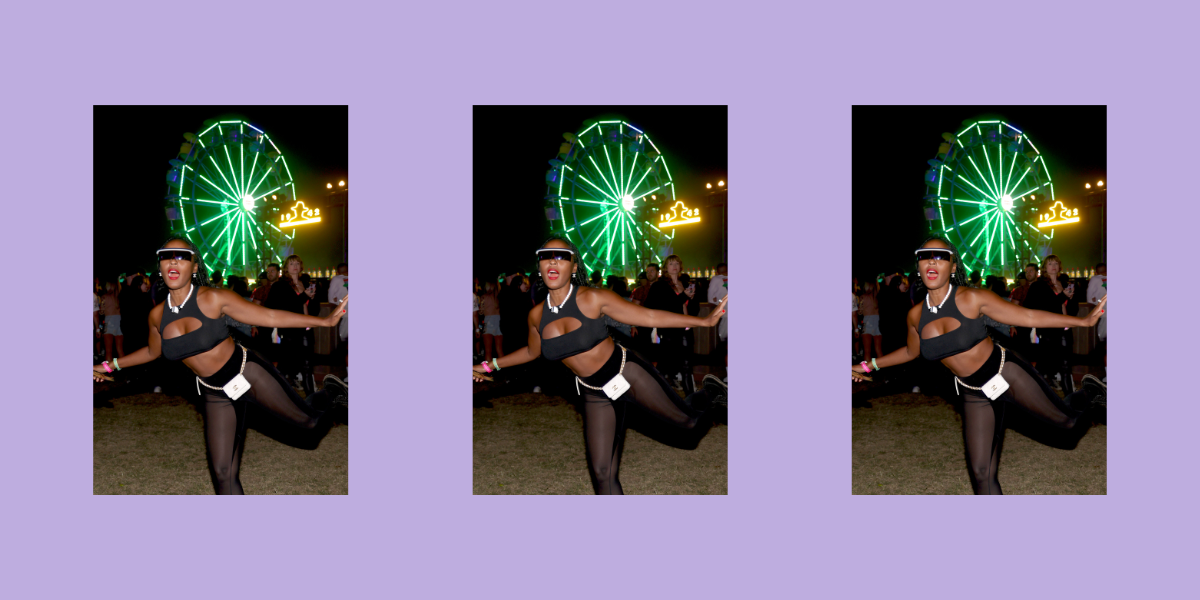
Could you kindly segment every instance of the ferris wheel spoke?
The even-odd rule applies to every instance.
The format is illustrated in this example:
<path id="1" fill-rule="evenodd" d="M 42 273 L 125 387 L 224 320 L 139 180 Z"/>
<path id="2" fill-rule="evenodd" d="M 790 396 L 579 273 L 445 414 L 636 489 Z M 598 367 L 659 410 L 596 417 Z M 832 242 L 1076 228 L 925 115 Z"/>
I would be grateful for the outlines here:
<path id="1" fill-rule="evenodd" d="M 988 187 L 989 192 L 984 192 L 983 190 L 979 190 L 983 195 L 990 197 L 995 196 L 995 194 L 992 190 L 976 164 L 972 156 L 968 156 L 968 161 L 971 163 L 975 170 L 979 175 L 979 181 L 986 187 Z M 977 186 L 976 189 L 980 189 Z"/>
<path id="2" fill-rule="evenodd" d="M 1032 166 L 1026 168 L 1024 172 L 1018 180 L 1011 186 L 1010 190 L 1017 188 L 1032 169 Z M 1018 195 L 1013 197 L 1019 197 Z"/>
<path id="3" fill-rule="evenodd" d="M 623 189 L 623 194 L 628 194 L 631 190 L 630 186 L 634 174 L 636 170 L 637 160 L 640 153 L 635 151 L 631 158 L 629 173 L 628 177 L 625 179 Z"/>
<path id="4" fill-rule="evenodd" d="M 213 165 L 217 172 L 225 182 L 227 188 L 234 191 L 236 194 L 236 187 L 229 183 L 228 179 L 215 161 L 210 154 L 208 157 L 210 161 Z"/>
<path id="5" fill-rule="evenodd" d="M 233 212 L 239 209 L 235 207 L 229 209 L 214 216 L 202 222 L 197 223 L 193 228 L 186 230 L 189 232 L 195 230 L 216 220 L 227 215 L 232 212 Z"/>
<path id="6" fill-rule="evenodd" d="M 585 221 L 579 223 L 577 226 L 581 228 L 586 225 L 617 210 L 620 207 L 615 207 L 597 215 L 590 218 Z"/>
<path id="7" fill-rule="evenodd" d="M 1013 158 L 1010 164 L 1009 174 L 1004 186 L 1005 194 L 1008 194 L 1012 187 L 1008 186 L 1011 181 L 1011 178 L 1016 166 L 1015 164 L 1019 153 L 1013 152 Z"/>
<path id="8" fill-rule="evenodd" d="M 1018 195 L 1012 196 L 1016 198 L 1021 198 L 1040 189 L 1049 185 L 1051 185 L 1047 182 L 1028 189 L 1022 193 Z"/>
<path id="9" fill-rule="evenodd" d="M 273 168 L 276 168 L 272 162 L 272 167 L 264 167 L 265 170 L 262 176 L 250 193 L 252 194 L 256 193 L 259 188 L 272 171 Z"/>
<path id="10" fill-rule="evenodd" d="M 965 178 L 960 174 L 956 174 L 956 177 L 974 189 L 986 198 L 990 198 L 990 195 L 982 190 L 978 187 L 974 185 L 971 181 Z"/>
<path id="11" fill-rule="evenodd" d="M 988 165 L 991 187 L 996 198 L 998 198 L 1002 195 L 999 191 L 999 186 L 996 179 L 994 171 L 990 162 L 990 157 L 985 146 L 982 147 L 984 153 L 985 161 Z"/>
<path id="12" fill-rule="evenodd" d="M 187 204 L 200 203 L 213 205 L 230 206 L 238 206 L 234 203 L 225 201 L 196 198 L 180 198 L 181 203 L 185 201 Z"/>
<path id="13" fill-rule="evenodd" d="M 653 167 L 655 161 L 651 161 L 647 166 L 642 176 L 639 180 L 637 184 L 630 188 L 631 193 L 636 193 L 636 191 L 641 185 L 645 180 L 650 173 Z"/>
<path id="14" fill-rule="evenodd" d="M 988 231 L 992 217 L 989 213 L 982 225 L 982 229 L 978 226 L 972 230 L 972 234 L 973 233 L 978 230 L 980 232 L 976 236 L 968 245 L 973 247 L 978 240 L 982 235 Z M 994 211 L 988 211 L 990 213 Z"/>
<path id="15" fill-rule="evenodd" d="M 239 197 L 243 195 L 243 191 L 239 183 L 238 173 L 233 166 L 227 144 L 224 149 L 227 159 L 227 163 L 230 169 L 230 176 L 233 180 L 232 186 Z"/>
<path id="16" fill-rule="evenodd" d="M 607 194 L 615 200 L 619 198 L 612 186 L 604 175 L 603 171 L 600 168 L 595 162 L 593 158 L 589 154 L 588 159 L 596 169 L 598 176 L 609 190 L 611 194 Z"/>
<path id="17" fill-rule="evenodd" d="M 582 175 L 578 175 L 579 179 L 589 184 L 593 188 L 604 196 L 608 197 L 615 203 L 617 202 L 615 198 L 613 198 L 605 191 Z"/>

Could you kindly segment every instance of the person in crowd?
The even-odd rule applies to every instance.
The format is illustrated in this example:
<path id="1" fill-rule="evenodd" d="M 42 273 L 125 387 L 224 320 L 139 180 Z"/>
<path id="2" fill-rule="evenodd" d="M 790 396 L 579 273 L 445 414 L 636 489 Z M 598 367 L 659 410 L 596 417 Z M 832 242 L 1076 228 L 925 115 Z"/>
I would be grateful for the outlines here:
<path id="1" fill-rule="evenodd" d="M 217 289 L 222 289 L 224 286 L 224 280 L 221 271 L 214 271 L 211 276 L 210 281 L 213 287 Z"/>
<path id="2" fill-rule="evenodd" d="M 1011 329 L 1010 325 L 1001 323 L 990 317 L 985 314 L 982 317 L 984 323 L 993 339 L 1006 348 L 1011 347 Z M 1004 277 L 996 275 L 989 275 L 986 281 L 986 289 L 1003 299 L 1007 299 L 1009 295 Z"/>
<path id="3" fill-rule="evenodd" d="M 252 298 L 245 279 L 239 276 L 234 275 L 230 275 L 227 280 L 227 288 L 239 297 L 248 302 L 252 302 Z M 243 323 L 227 315 L 225 316 L 229 326 L 240 333 L 241 337 L 238 341 L 243 344 L 250 345 L 252 333 L 252 328 L 249 324 Z"/>
<path id="4" fill-rule="evenodd" d="M 645 304 L 647 308 L 684 315 L 691 314 L 687 305 L 695 296 L 695 286 L 689 283 L 685 284 L 681 277 L 684 273 L 682 259 L 673 253 L 664 260 L 665 274 L 653 282 Z M 685 344 L 684 329 L 676 327 L 656 328 L 658 340 L 658 364 L 660 372 L 673 376 L 677 384 L 686 389 L 685 377 L 692 377 Z"/>
<path id="5" fill-rule="evenodd" d="M 281 273 L 280 265 L 276 263 L 270 263 L 268 266 L 266 271 L 268 280 L 271 285 L 278 281 Z"/>
<path id="6" fill-rule="evenodd" d="M 969 275 L 967 287 L 974 289 L 982 289 L 981 280 L 982 276 L 980 271 L 976 270 Z"/>
<path id="7" fill-rule="evenodd" d="M 503 331 L 501 327 L 501 321 L 498 283 L 488 280 L 484 285 L 483 295 L 480 304 L 480 310 L 484 318 L 483 346 L 485 362 L 492 360 L 493 350 L 500 358 L 505 355 L 503 347 Z"/>
<path id="8" fill-rule="evenodd" d="M 127 278 L 130 284 L 121 291 L 118 301 L 122 317 L 121 327 L 124 339 L 123 349 L 126 353 L 130 353 L 148 345 L 149 332 L 147 318 L 152 307 L 149 292 L 149 279 L 139 274 Z"/>
<path id="9" fill-rule="evenodd" d="M 648 277 L 647 271 L 641 271 L 637 277 L 635 287 L 631 293 L 631 301 L 640 306 L 644 304 L 647 295 L 649 291 L 649 287 L 650 283 Z"/>
<path id="10" fill-rule="evenodd" d="M 256 286 L 251 295 L 252 301 L 260 306 L 264 304 L 269 293 L 270 283 L 266 271 L 260 273 L 256 282 Z"/>
<path id="11" fill-rule="evenodd" d="M 504 354 L 511 353 L 524 345 L 523 339 L 525 332 L 524 318 L 532 306 L 531 298 L 525 276 L 518 271 L 514 271 L 507 279 L 507 285 L 497 293 L 499 308 L 501 339 L 497 339 L 497 344 L 502 346 Z"/>
<path id="12" fill-rule="evenodd" d="M 348 263 L 342 262 L 337 265 L 336 269 L 337 273 L 330 281 L 328 291 L 328 302 L 335 305 L 340 303 L 342 298 L 348 297 Z M 348 312 L 340 322 L 337 332 L 339 342 L 338 347 L 338 352 L 343 360 L 347 373 L 345 381 L 348 385 L 349 380 L 348 369 Z"/>
<path id="13" fill-rule="evenodd" d="M 1105 263 L 1101 262 L 1096 265 L 1095 274 L 1089 280 L 1086 292 L 1086 300 L 1090 303 L 1094 305 L 1098 304 L 1100 300 L 1107 296 L 1107 271 Z M 1106 344 L 1107 322 L 1106 314 L 1101 316 L 1100 320 L 1097 325 L 1097 336 L 1101 345 L 1106 347 L 1104 348 L 1105 370 L 1107 363 Z M 1102 380 L 1106 383 L 1106 373 Z"/>
<path id="14" fill-rule="evenodd" d="M 319 313 L 319 304 L 313 301 L 315 294 L 315 286 L 306 285 L 302 277 L 303 262 L 299 256 L 291 255 L 286 258 L 280 276 L 272 285 L 267 297 L 266 308 L 311 316 Z M 290 379 L 294 379 L 305 389 L 309 388 L 306 376 L 309 368 L 308 357 L 309 349 L 305 344 L 306 339 L 304 326 L 277 328 L 280 340 L 279 347 L 279 370 Z"/>
<path id="15" fill-rule="evenodd" d="M 1058 256 L 1052 254 L 1043 259 L 1041 277 L 1031 283 L 1023 304 L 1026 308 L 1069 315 L 1071 302 L 1074 295 L 1074 286 L 1060 280 L 1061 262 Z M 1036 350 L 1033 354 L 1035 365 L 1054 387 L 1061 387 L 1064 383 L 1061 377 L 1066 361 L 1063 327 L 1043 327 L 1031 332 L 1030 342 L 1036 337 Z"/>
<path id="16" fill-rule="evenodd" d="M 1085 376 L 1082 389 L 1062 400 L 1026 361 L 1014 352 L 1009 352 L 989 338 L 980 316 L 988 315 L 1000 322 L 1040 328 L 1094 326 L 1103 310 L 1103 301 L 1087 319 L 1064 315 L 1060 311 L 1050 312 L 1019 307 L 988 291 L 966 288 L 963 275 L 966 271 L 956 247 L 944 238 L 933 236 L 915 250 L 920 281 L 913 284 L 926 292 L 924 301 L 908 312 L 908 345 L 870 363 L 865 361 L 852 367 L 852 380 L 859 381 L 861 375 L 915 360 L 919 356 L 941 362 L 954 375 L 956 389 L 963 397 L 964 438 L 975 494 L 1002 494 L 997 475 L 1005 409 L 1010 405 L 1016 405 L 1044 422 L 1065 429 L 1080 428 L 1075 432 L 1082 435 L 1090 424 L 1087 411 L 1105 395 L 1105 385 L 1091 375 Z"/>
<path id="17" fill-rule="evenodd" d="M 710 280 L 706 294 L 706 298 L 709 303 L 715 305 L 728 294 L 728 271 L 726 263 L 719 263 L 716 268 L 716 275 Z M 728 366 L 728 342 L 727 338 L 728 324 L 728 314 L 724 313 L 719 323 L 717 331 L 719 342 L 716 353 L 719 360 Z M 722 381 L 728 382 L 727 375 Z"/>
<path id="18" fill-rule="evenodd" d="M 878 284 L 873 280 L 868 280 L 863 285 L 863 291 L 858 307 L 863 319 L 862 330 L 862 343 L 864 354 L 864 360 L 869 361 L 873 358 L 882 357 L 882 333 L 879 327 Z"/>
<path id="19" fill-rule="evenodd" d="M 706 319 L 640 307 L 608 290 L 588 287 L 588 278 L 577 249 L 569 241 L 551 237 L 536 252 L 539 268 L 536 284 L 548 290 L 545 301 L 528 312 L 528 346 L 514 353 L 473 367 L 476 381 L 484 374 L 529 362 L 540 356 L 560 361 L 574 373 L 584 401 L 585 439 L 596 493 L 601 495 L 624 494 L 618 475 L 622 423 L 618 423 L 617 404 L 625 402 L 635 404 L 665 422 L 684 429 L 695 430 L 705 422 L 708 409 L 714 404 L 727 401 L 727 387 L 715 377 L 706 377 L 703 388 L 682 400 L 649 363 L 613 341 L 600 316 L 607 315 L 618 321 L 646 328 L 673 328 L 715 326 L 727 299 Z"/>
<path id="20" fill-rule="evenodd" d="M 108 280 L 104 285 L 104 295 L 101 299 L 101 312 L 104 317 L 104 332 L 103 337 L 106 360 L 112 361 L 113 356 L 113 348 L 115 343 L 117 357 L 124 357 L 124 336 L 121 327 L 120 305 L 118 296 L 119 284 Z"/>
<path id="21" fill-rule="evenodd" d="M 1031 263 L 1025 266 L 1023 277 L 1019 277 L 1019 285 L 1011 291 L 1009 298 L 1010 302 L 1024 306 L 1031 285 L 1038 280 L 1040 268 L 1037 263 Z M 1012 327 L 1010 331 L 1013 342 L 1013 349 L 1025 356 L 1035 365 L 1038 359 L 1034 351 L 1036 346 L 1032 339 L 1032 329 L 1024 327 Z"/>
<path id="22" fill-rule="evenodd" d="M 284 422 L 309 430 L 321 430 L 328 422 L 328 408 L 334 404 L 347 402 L 348 390 L 336 377 L 326 377 L 322 391 L 302 400 L 265 359 L 235 343 L 229 334 L 224 316 L 260 326 L 293 328 L 336 326 L 344 314 L 348 298 L 325 319 L 284 311 L 266 309 L 247 301 L 230 291 L 210 287 L 202 255 L 192 243 L 181 237 L 171 237 L 156 253 L 159 265 L 156 284 L 164 288 L 165 301 L 155 306 L 149 316 L 149 346 L 122 358 L 93 365 L 94 377 L 99 382 L 106 373 L 148 363 L 161 356 L 181 362 L 195 373 L 197 387 L 204 395 L 205 436 L 215 489 L 218 494 L 243 494 L 239 473 L 245 423 L 244 412 L 236 409 L 237 403 L 253 402 Z"/>

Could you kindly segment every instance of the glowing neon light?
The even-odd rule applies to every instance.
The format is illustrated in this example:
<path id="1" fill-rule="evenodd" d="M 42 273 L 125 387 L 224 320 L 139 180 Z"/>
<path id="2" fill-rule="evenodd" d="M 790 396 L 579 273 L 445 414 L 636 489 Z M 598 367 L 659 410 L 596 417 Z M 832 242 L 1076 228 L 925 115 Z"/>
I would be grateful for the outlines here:
<path id="1" fill-rule="evenodd" d="M 686 224 L 697 223 L 701 221 L 699 209 L 688 209 L 682 200 L 675 203 L 670 209 L 670 213 L 663 213 L 660 217 L 659 227 L 672 227 Z"/>
<path id="2" fill-rule="evenodd" d="M 1057 201 L 1046 212 L 1039 216 L 1039 221 L 1037 226 L 1040 228 L 1053 227 L 1065 224 L 1076 223 L 1080 221 L 1078 214 L 1078 208 L 1072 209 L 1065 207 L 1061 201 Z"/>
<path id="3" fill-rule="evenodd" d="M 321 222 L 320 209 L 308 209 L 305 205 L 303 201 L 298 201 L 291 209 L 291 213 L 286 213 L 281 216 L 280 227 L 294 227 L 309 224 Z"/>

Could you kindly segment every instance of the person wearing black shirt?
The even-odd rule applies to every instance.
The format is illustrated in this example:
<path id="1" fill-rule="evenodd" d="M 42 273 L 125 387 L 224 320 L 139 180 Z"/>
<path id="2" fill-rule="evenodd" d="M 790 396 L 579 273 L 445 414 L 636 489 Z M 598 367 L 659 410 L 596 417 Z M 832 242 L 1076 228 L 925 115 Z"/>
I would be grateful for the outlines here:
<path id="1" fill-rule="evenodd" d="M 303 261 L 297 255 L 290 255 L 285 260 L 283 272 L 280 277 L 272 286 L 267 297 L 265 307 L 305 315 L 315 315 L 319 313 L 319 305 L 315 300 L 315 287 L 307 287 L 302 283 L 300 275 L 303 268 Z M 279 371 L 291 379 L 308 369 L 307 361 L 309 349 L 305 348 L 305 328 L 277 328 L 281 340 Z M 303 383 L 307 389 L 308 382 L 306 377 Z"/>
<path id="2" fill-rule="evenodd" d="M 681 258 L 676 255 L 670 255 L 664 260 L 665 274 L 650 287 L 645 305 L 648 308 L 684 315 L 698 315 L 699 302 L 692 302 L 695 295 L 695 286 L 687 283 L 680 277 L 683 267 Z M 657 328 L 660 354 L 658 370 L 666 374 L 677 374 L 676 380 L 691 376 L 690 369 L 687 359 L 687 349 L 684 345 L 684 328 Z"/>
<path id="3" fill-rule="evenodd" d="M 1057 256 L 1052 254 L 1044 259 L 1042 267 L 1042 277 L 1031 284 L 1024 303 L 1027 308 L 1074 316 L 1078 311 L 1078 303 L 1074 301 L 1074 286 L 1060 281 L 1061 261 Z M 1063 343 L 1065 331 L 1061 326 L 1037 329 L 1038 342 L 1033 358 L 1038 361 L 1037 368 L 1048 379 L 1052 378 L 1064 368 L 1066 355 Z"/>

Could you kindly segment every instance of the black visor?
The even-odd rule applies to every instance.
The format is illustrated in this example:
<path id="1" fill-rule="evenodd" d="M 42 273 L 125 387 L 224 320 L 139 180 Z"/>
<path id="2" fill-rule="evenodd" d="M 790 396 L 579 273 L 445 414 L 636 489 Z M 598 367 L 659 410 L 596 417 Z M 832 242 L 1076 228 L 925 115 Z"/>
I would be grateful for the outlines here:
<path id="1" fill-rule="evenodd" d="M 186 248 L 165 248 L 157 251 L 157 255 L 159 262 L 172 260 L 183 261 L 194 261 L 194 252 Z"/>

